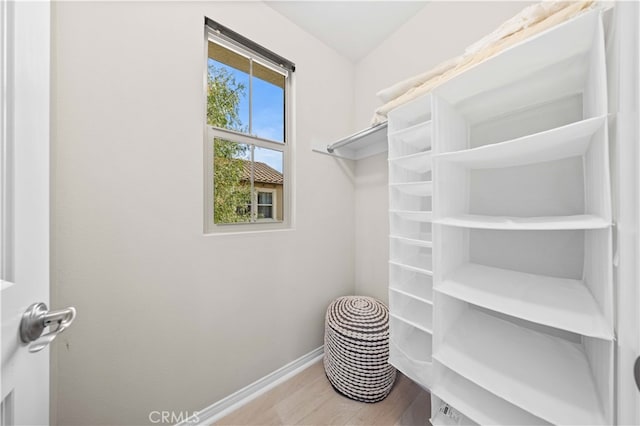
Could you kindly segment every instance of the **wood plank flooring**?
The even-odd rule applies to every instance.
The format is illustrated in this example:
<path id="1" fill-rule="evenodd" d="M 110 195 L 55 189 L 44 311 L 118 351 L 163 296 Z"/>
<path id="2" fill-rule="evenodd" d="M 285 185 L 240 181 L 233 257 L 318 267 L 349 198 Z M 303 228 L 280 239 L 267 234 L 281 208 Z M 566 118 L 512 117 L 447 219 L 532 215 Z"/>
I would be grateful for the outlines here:
<path id="1" fill-rule="evenodd" d="M 393 389 L 385 400 L 372 404 L 357 402 L 342 396 L 333 389 L 325 375 L 321 360 L 295 376 L 223 418 L 215 425 L 234 425 L 238 426 L 251 425 L 328 425 L 337 426 L 341 425 L 419 426 L 427 425 L 430 414 L 430 399 L 429 394 L 409 379 L 399 373 Z"/>

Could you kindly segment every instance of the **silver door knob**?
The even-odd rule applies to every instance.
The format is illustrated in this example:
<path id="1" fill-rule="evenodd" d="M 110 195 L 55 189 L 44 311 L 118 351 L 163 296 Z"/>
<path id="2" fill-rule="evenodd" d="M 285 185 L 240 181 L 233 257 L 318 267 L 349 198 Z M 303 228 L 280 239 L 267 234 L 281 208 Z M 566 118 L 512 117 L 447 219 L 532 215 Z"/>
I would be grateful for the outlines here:
<path id="1" fill-rule="evenodd" d="M 29 306 L 23 315 L 20 326 L 20 334 L 21 340 L 25 343 L 32 343 L 29 347 L 29 352 L 37 352 L 43 349 L 68 327 L 72 324 L 76 316 L 76 311 L 74 307 L 70 307 L 65 309 L 54 311 L 49 311 L 46 303 L 35 303 Z M 50 331 L 43 335 L 43 330 L 48 327 L 52 327 Z"/>

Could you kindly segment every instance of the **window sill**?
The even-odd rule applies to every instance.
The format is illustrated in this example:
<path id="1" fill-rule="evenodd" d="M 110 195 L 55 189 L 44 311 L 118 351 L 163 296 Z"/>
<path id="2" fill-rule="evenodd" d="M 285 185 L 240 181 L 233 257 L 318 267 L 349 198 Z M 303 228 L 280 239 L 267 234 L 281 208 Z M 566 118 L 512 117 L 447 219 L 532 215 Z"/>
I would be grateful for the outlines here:
<path id="1" fill-rule="evenodd" d="M 284 223 L 285 222 L 268 221 L 270 222 L 260 222 L 253 224 L 234 224 L 220 225 L 216 226 L 215 230 L 206 230 L 202 235 L 206 237 L 215 236 L 238 235 L 246 235 L 295 231 L 295 227 Z"/>

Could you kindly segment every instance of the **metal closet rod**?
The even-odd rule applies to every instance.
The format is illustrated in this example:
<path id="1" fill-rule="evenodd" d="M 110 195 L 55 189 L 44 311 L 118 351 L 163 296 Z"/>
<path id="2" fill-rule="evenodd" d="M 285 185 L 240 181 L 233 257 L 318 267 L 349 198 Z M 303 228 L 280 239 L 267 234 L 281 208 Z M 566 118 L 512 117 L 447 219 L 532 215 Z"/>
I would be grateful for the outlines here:
<path id="1" fill-rule="evenodd" d="M 328 153 L 333 153 L 335 149 L 340 148 L 355 142 L 369 135 L 374 133 L 387 127 L 388 123 L 384 122 L 362 130 L 328 145 L 326 149 Z"/>

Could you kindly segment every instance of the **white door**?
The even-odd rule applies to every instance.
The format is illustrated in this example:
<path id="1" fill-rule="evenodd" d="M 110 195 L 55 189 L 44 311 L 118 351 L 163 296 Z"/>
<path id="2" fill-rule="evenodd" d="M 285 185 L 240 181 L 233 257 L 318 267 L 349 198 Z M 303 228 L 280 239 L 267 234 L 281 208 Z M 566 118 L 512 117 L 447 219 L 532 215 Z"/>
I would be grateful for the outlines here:
<path id="1" fill-rule="evenodd" d="M 2 196 L 1 271 L 2 287 L 0 292 L 2 325 L 1 336 L 1 372 L 2 394 L 1 425 L 24 424 L 34 425 L 49 424 L 49 349 L 33 353 L 29 352 L 29 346 L 21 341 L 19 330 L 22 315 L 33 302 L 49 302 L 49 117 L 50 4 L 43 1 L 14 1 L 0 0 L 0 73 L 2 85 L 0 95 L 0 133 L 2 145 Z"/>

